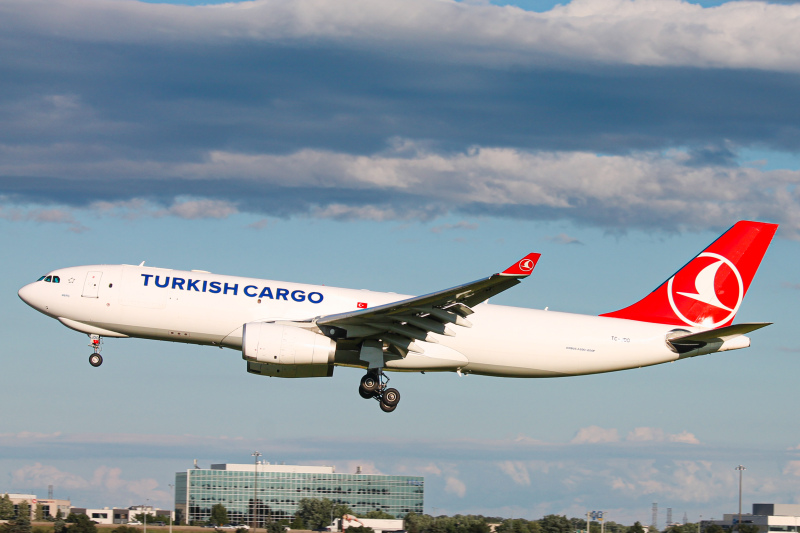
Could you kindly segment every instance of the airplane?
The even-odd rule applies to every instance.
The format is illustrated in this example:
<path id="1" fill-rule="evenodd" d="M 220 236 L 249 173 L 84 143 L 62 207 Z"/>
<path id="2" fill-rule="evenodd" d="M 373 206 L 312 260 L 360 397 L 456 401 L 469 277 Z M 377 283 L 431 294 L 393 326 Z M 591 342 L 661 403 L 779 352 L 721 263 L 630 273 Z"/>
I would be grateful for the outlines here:
<path id="1" fill-rule="evenodd" d="M 420 296 L 401 296 L 397 294 L 212 274 L 201 270 L 181 271 L 140 265 L 94 265 L 57 269 L 18 290 L 19 297 L 34 309 L 90 337 L 90 365 L 102 365 L 101 342 L 102 337 L 130 337 L 208 345 L 240 350 L 248 373 L 283 378 L 331 377 L 336 365 L 366 369 L 358 388 L 361 398 L 376 399 L 384 412 L 394 412 L 401 398 L 397 389 L 389 387 L 385 371 L 440 372 L 523 378 L 564 377 L 608 372 L 654 365 L 706 354 L 750 347 L 747 334 L 771 323 L 732 323 L 778 225 L 741 220 L 640 301 L 619 310 L 596 316 L 488 304 L 488 299 L 520 283 L 533 272 L 541 254 L 530 253 L 503 271 L 475 281 Z"/>

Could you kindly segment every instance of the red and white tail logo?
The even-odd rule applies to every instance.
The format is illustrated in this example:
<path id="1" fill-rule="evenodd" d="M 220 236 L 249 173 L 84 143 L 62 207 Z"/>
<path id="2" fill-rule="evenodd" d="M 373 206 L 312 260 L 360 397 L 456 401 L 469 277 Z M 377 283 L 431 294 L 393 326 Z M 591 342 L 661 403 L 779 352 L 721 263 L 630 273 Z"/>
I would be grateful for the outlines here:
<path id="1" fill-rule="evenodd" d="M 503 271 L 500 275 L 507 276 L 513 276 L 522 277 L 530 275 L 534 269 L 541 255 L 538 253 L 530 253 L 510 267 Z"/>
<path id="2" fill-rule="evenodd" d="M 626 308 L 602 316 L 682 326 L 717 328 L 731 324 L 741 305 L 743 299 L 777 228 L 776 224 L 740 221 L 654 291 L 638 302 Z"/>

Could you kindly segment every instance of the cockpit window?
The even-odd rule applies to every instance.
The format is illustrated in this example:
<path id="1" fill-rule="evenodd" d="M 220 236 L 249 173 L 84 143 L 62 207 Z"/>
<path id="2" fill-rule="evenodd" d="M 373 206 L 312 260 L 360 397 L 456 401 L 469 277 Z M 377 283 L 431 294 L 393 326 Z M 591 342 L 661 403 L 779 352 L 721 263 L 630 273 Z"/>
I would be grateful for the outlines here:
<path id="1" fill-rule="evenodd" d="M 51 276 L 46 276 L 44 279 L 45 282 L 51 282 Z"/>
<path id="2" fill-rule="evenodd" d="M 43 281 L 45 278 L 45 276 L 41 276 L 37 281 Z"/>
<path id="3" fill-rule="evenodd" d="M 60 283 L 60 277 L 58 276 L 53 276 L 52 281 L 54 283 Z"/>

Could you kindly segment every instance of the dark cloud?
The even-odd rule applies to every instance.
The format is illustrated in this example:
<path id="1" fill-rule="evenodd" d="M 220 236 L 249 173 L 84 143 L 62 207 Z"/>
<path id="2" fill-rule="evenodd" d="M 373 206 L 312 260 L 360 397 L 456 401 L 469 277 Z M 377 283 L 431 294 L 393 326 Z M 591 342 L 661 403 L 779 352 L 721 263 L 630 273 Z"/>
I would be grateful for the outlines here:
<path id="1" fill-rule="evenodd" d="M 283 217 L 307 214 L 337 218 L 432 218 L 444 213 L 570 220 L 606 227 L 727 227 L 734 218 L 751 216 L 782 218 L 772 210 L 774 196 L 795 212 L 794 177 L 737 172 L 737 150 L 748 145 L 780 151 L 800 151 L 800 108 L 794 105 L 800 86 L 794 55 L 779 53 L 773 70 L 756 70 L 748 47 L 731 46 L 730 55 L 697 57 L 668 47 L 643 50 L 634 45 L 644 38 L 634 27 L 617 48 L 594 7 L 579 0 L 544 17 L 516 10 L 415 0 L 400 17 L 391 18 L 393 3 L 297 3 L 290 6 L 264 1 L 237 7 L 196 8 L 94 0 L 67 3 L 11 2 L 0 13 L 0 194 L 9 204 L 87 206 L 97 202 L 147 201 L 178 216 L 196 217 L 197 209 L 174 207 L 181 197 L 228 202 L 214 211 L 218 217 L 240 211 Z M 740 44 L 735 9 L 708 10 L 678 2 L 664 2 L 665 15 L 683 21 L 684 10 L 699 11 L 693 24 L 722 31 Z M 444 32 L 424 16 L 457 9 L 458 23 Z M 633 15 L 610 4 L 608 14 L 632 24 L 649 12 L 633 2 Z M 724 183 L 727 198 L 719 207 L 702 180 Z M 781 26 L 780 12 L 791 7 L 773 6 L 756 22 Z M 591 23 L 579 40 L 566 23 L 577 20 Z M 549 29 L 554 44 L 527 30 Z M 689 24 L 685 50 L 698 46 Z M 652 162 L 654 153 L 684 152 L 665 156 L 664 163 Z M 586 157 L 596 153 L 623 156 L 620 160 Z M 764 47 L 780 47 L 780 31 Z M 586 44 L 597 37 L 596 50 Z"/>
<path id="2" fill-rule="evenodd" d="M 6 125 L 0 132 L 0 143 L 16 146 L 74 143 L 76 152 L 88 145 L 128 157 L 192 158 L 209 149 L 282 153 L 308 147 L 367 154 L 382 149 L 392 136 L 433 141 L 443 150 L 459 150 L 471 145 L 516 147 L 551 150 L 587 150 L 615 153 L 684 145 L 757 144 L 778 150 L 800 150 L 800 110 L 792 103 L 800 88 L 800 74 L 686 68 L 613 67 L 560 70 L 549 68 L 493 68 L 400 58 L 341 48 L 280 46 L 265 42 L 216 46 L 173 46 L 73 44 L 39 36 L 24 50 L 14 50 L 0 58 L 0 117 Z"/>

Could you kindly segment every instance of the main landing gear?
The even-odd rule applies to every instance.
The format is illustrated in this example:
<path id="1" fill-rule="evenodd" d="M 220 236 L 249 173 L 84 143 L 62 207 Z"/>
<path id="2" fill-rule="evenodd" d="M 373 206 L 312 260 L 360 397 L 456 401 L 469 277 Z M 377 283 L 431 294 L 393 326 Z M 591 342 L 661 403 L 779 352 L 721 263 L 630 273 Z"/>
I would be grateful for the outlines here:
<path id="1" fill-rule="evenodd" d="M 391 412 L 395 410 L 400 400 L 400 394 L 398 390 L 394 388 L 387 388 L 389 379 L 380 369 L 370 369 L 367 373 L 361 380 L 359 388 L 359 393 L 361 397 L 367 399 L 374 398 L 379 401 L 380 407 L 384 412 Z"/>
<path id="2" fill-rule="evenodd" d="M 90 365 L 94 367 L 99 367 L 103 363 L 103 358 L 100 354 L 101 346 L 101 339 L 100 335 L 96 335 L 92 334 L 90 337 L 90 342 L 89 346 L 93 348 L 93 353 L 90 355 L 89 360 Z"/>

